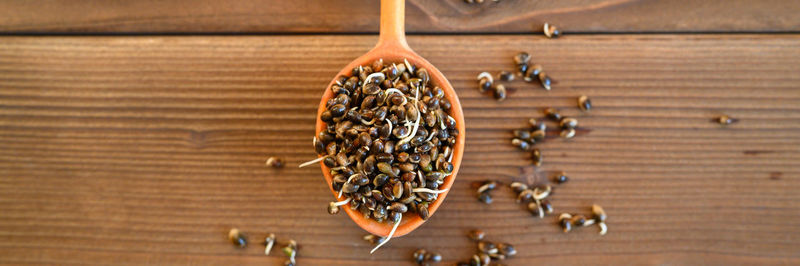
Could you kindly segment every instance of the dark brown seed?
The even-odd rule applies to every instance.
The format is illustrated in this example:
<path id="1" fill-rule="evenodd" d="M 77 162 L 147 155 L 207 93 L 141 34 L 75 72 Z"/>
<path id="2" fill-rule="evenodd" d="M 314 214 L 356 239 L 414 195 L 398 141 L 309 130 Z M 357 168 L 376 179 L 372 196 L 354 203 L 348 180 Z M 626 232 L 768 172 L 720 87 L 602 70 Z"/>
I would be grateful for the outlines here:
<path id="1" fill-rule="evenodd" d="M 523 64 L 527 64 L 530 62 L 531 58 L 530 54 L 529 54 L 526 52 L 520 52 L 514 56 L 513 59 L 515 64 L 518 65 Z"/>
<path id="2" fill-rule="evenodd" d="M 586 95 L 581 95 L 578 99 L 578 107 L 583 111 L 588 111 L 590 110 L 592 106 L 591 101 Z"/>
<path id="3" fill-rule="evenodd" d="M 560 121 L 562 117 L 557 109 L 553 108 L 545 108 L 543 111 L 543 112 L 547 118 L 551 119 L 553 121 Z"/>
<path id="4" fill-rule="evenodd" d="M 540 204 L 545 213 L 549 214 L 554 212 L 552 211 L 554 211 L 552 206 L 549 200 L 543 199 L 545 200 L 541 200 Z"/>
<path id="5" fill-rule="evenodd" d="M 502 80 L 503 81 L 513 81 L 514 79 L 514 74 L 508 71 L 501 71 L 498 75 L 498 79 Z"/>
<path id="6" fill-rule="evenodd" d="M 552 81 L 550 77 L 543 71 L 537 75 L 541 85 L 547 90 L 549 90 L 551 89 Z"/>
<path id="7" fill-rule="evenodd" d="M 471 240 L 478 241 L 483 240 L 485 236 L 485 235 L 484 231 L 477 229 L 473 229 L 475 230 L 471 230 L 468 234 L 468 236 Z"/>
<path id="8" fill-rule="evenodd" d="M 425 255 L 425 261 L 436 262 L 440 262 L 442 259 L 441 255 L 438 253 L 430 252 Z"/>
<path id="9" fill-rule="evenodd" d="M 488 193 L 480 193 L 478 196 L 478 200 L 486 204 L 491 204 L 492 202 L 492 198 L 490 194 Z"/>
<path id="10" fill-rule="evenodd" d="M 341 104 L 336 104 L 332 106 L 329 109 L 330 112 L 333 117 L 339 117 L 345 114 L 346 110 L 346 109 L 345 105 Z"/>
<path id="11" fill-rule="evenodd" d="M 498 253 L 498 250 L 495 244 L 491 242 L 485 241 L 479 241 L 478 244 L 478 250 L 482 253 L 487 254 L 491 254 Z"/>
<path id="12" fill-rule="evenodd" d="M 538 148 L 534 148 L 532 151 L 532 159 L 535 166 L 541 166 L 543 159 L 542 155 L 539 149 Z"/>
<path id="13" fill-rule="evenodd" d="M 427 253 L 428 252 L 424 249 L 419 249 L 415 251 L 412 256 L 414 262 L 418 264 L 422 264 L 425 260 L 425 256 Z"/>
<path id="14" fill-rule="evenodd" d="M 560 125 L 562 129 L 568 129 L 577 127 L 578 123 L 578 120 L 570 117 L 563 117 L 560 121 Z"/>
<path id="15" fill-rule="evenodd" d="M 579 214 L 572 217 L 571 223 L 576 226 L 583 226 L 586 222 L 587 220 L 585 216 Z"/>
<path id="16" fill-rule="evenodd" d="M 554 179 L 554 181 L 559 184 L 561 184 L 565 183 L 569 180 L 565 172 L 561 171 Z"/>
<path id="17" fill-rule="evenodd" d="M 336 166 L 336 162 L 334 158 L 330 156 L 326 156 L 324 160 L 323 161 L 324 165 L 330 168 L 334 167 Z"/>
<path id="18" fill-rule="evenodd" d="M 531 137 L 530 131 L 526 130 L 519 129 L 517 130 L 513 130 L 512 133 L 514 137 L 523 140 L 529 140 Z"/>
<path id="19" fill-rule="evenodd" d="M 247 243 L 246 237 L 236 228 L 232 228 L 229 232 L 229 239 L 232 243 L 234 245 L 240 248 L 242 248 L 246 247 Z"/>
<path id="20" fill-rule="evenodd" d="M 403 194 L 403 184 L 399 182 L 398 182 L 394 184 L 392 188 L 392 193 L 395 199 L 400 198 L 401 198 Z"/>
<path id="21" fill-rule="evenodd" d="M 388 208 L 388 210 L 401 213 L 404 213 L 408 211 L 408 209 L 406 205 L 399 202 L 394 202 L 396 203 L 392 203 Z"/>
<path id="22" fill-rule="evenodd" d="M 542 71 L 542 66 L 537 64 L 534 64 L 528 68 L 526 72 L 524 72 L 523 80 L 527 82 L 531 82 L 535 80 L 538 80 L 538 75 L 543 72 Z"/>
<path id="23" fill-rule="evenodd" d="M 528 142 L 527 141 L 516 138 L 513 138 L 511 142 L 512 145 L 521 149 L 521 150 L 528 151 L 531 149 L 531 144 Z"/>
<path id="24" fill-rule="evenodd" d="M 533 190 L 529 189 L 525 189 L 520 192 L 519 193 L 516 201 L 517 203 L 521 203 L 529 201 L 533 198 L 534 193 Z"/>
<path id="25" fill-rule="evenodd" d="M 538 129 L 531 133 L 531 139 L 535 141 L 536 142 L 541 142 L 546 137 L 546 133 L 544 130 Z"/>
<path id="26" fill-rule="evenodd" d="M 544 212 L 541 208 L 541 206 L 535 202 L 530 202 L 527 206 L 527 208 L 532 215 L 538 217 L 542 217 Z"/>
<path id="27" fill-rule="evenodd" d="M 364 240 L 372 244 L 376 244 L 384 241 L 384 238 L 380 236 L 369 234 L 363 237 Z"/>
<path id="28" fill-rule="evenodd" d="M 417 207 L 417 212 L 421 219 L 426 220 L 429 218 L 428 204 L 418 204 Z"/>
<path id="29" fill-rule="evenodd" d="M 560 132 L 560 136 L 565 139 L 569 139 L 575 136 L 575 129 L 571 128 L 566 128 L 568 129 L 564 129 Z"/>
<path id="30" fill-rule="evenodd" d="M 505 86 L 501 84 L 498 84 L 493 87 L 494 98 L 498 101 L 502 101 L 506 99 L 506 90 Z"/>
<path id="31" fill-rule="evenodd" d="M 479 87 L 478 87 L 480 92 L 483 93 L 487 91 L 492 87 L 493 83 L 488 79 L 484 78 L 479 81 Z"/>
<path id="32" fill-rule="evenodd" d="M 564 213 L 559 217 L 559 223 L 564 233 L 569 233 L 567 232 L 571 231 L 572 226 L 571 219 L 572 218 L 571 215 Z"/>

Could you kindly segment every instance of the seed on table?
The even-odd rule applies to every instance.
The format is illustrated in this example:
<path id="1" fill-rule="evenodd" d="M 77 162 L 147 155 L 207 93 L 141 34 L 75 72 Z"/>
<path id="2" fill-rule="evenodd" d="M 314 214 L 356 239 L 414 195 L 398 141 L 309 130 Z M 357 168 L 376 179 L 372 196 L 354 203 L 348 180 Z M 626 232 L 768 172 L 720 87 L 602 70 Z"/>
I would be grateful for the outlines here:
<path id="1" fill-rule="evenodd" d="M 472 258 L 469 263 L 470 266 L 482 266 L 481 261 L 481 260 L 478 254 L 474 254 Z"/>
<path id="2" fill-rule="evenodd" d="M 518 65 L 525 64 L 529 64 L 531 57 L 529 53 L 525 52 L 518 52 L 513 58 L 515 64 Z"/>
<path id="3" fill-rule="evenodd" d="M 506 259 L 506 256 L 503 254 L 498 253 L 496 254 L 489 254 L 489 256 L 491 259 L 498 260 L 502 260 Z M 492 265 L 500 266 L 504 266 L 504 264 L 501 264 L 497 263 Z"/>
<path id="4" fill-rule="evenodd" d="M 478 200 L 486 204 L 490 204 L 492 203 L 492 199 L 491 195 L 488 194 L 490 193 L 480 193 L 478 196 Z"/>
<path id="5" fill-rule="evenodd" d="M 566 128 L 568 129 L 564 129 L 560 132 L 560 136 L 565 139 L 569 139 L 575 136 L 575 129 L 571 128 Z"/>
<path id="6" fill-rule="evenodd" d="M 492 180 L 488 180 L 490 181 L 484 181 L 480 187 L 477 190 L 478 193 L 484 193 L 492 190 L 496 188 L 497 182 Z"/>
<path id="7" fill-rule="evenodd" d="M 533 216 L 538 216 L 536 217 L 543 218 L 544 216 L 544 211 L 538 202 L 530 202 L 527 206 L 527 207 L 529 211 Z"/>
<path id="8" fill-rule="evenodd" d="M 516 201 L 517 203 L 521 203 L 529 201 L 534 198 L 534 191 L 530 189 L 524 189 L 519 193 Z"/>
<path id="9" fill-rule="evenodd" d="M 491 258 L 486 254 L 480 254 L 478 255 L 480 260 L 481 266 L 488 266 L 491 261 Z"/>
<path id="10" fill-rule="evenodd" d="M 532 159 L 535 166 L 541 166 L 541 165 L 543 161 L 543 157 L 539 149 L 538 148 L 534 148 L 532 151 Z"/>
<path id="11" fill-rule="evenodd" d="M 473 229 L 468 233 L 468 237 L 472 240 L 477 241 L 484 239 L 485 235 L 484 231 L 477 229 Z"/>
<path id="12" fill-rule="evenodd" d="M 527 141 L 516 138 L 513 138 L 511 142 L 512 145 L 524 151 L 529 151 L 531 148 L 531 144 L 528 142 Z"/>
<path id="13" fill-rule="evenodd" d="M 330 202 L 328 208 L 328 213 L 332 215 L 339 213 L 340 209 L 335 203 L 336 202 Z"/>
<path id="14" fill-rule="evenodd" d="M 424 259 L 425 261 L 436 262 L 440 262 L 442 259 L 441 255 L 438 253 L 434 252 L 430 252 L 426 254 Z"/>
<path id="15" fill-rule="evenodd" d="M 523 191 L 528 189 L 528 187 L 526 184 L 519 182 L 512 182 L 510 185 L 511 189 L 517 193 L 519 193 Z"/>
<path id="16" fill-rule="evenodd" d="M 560 120 L 560 124 L 561 128 L 573 128 L 577 127 L 578 123 L 578 120 L 574 118 L 568 117 L 564 117 Z"/>
<path id="17" fill-rule="evenodd" d="M 495 244 L 491 242 L 485 241 L 479 241 L 478 244 L 478 250 L 482 253 L 487 254 L 491 254 L 498 253 L 498 250 Z"/>
<path id="18" fill-rule="evenodd" d="M 365 235 L 362 239 L 372 244 L 376 244 L 381 242 L 385 239 L 383 237 L 375 235 L 369 234 Z"/>
<path id="19" fill-rule="evenodd" d="M 554 180 L 557 184 L 561 184 L 565 183 L 569 180 L 568 177 L 565 172 L 562 171 L 555 176 Z"/>
<path id="20" fill-rule="evenodd" d="M 284 163 L 284 161 L 282 158 L 271 156 L 273 157 L 269 157 L 266 161 L 266 165 L 272 167 L 276 168 L 280 168 L 283 167 Z M 320 151 L 318 148 L 317 151 Z"/>
<path id="21" fill-rule="evenodd" d="M 584 226 L 584 225 L 587 221 L 586 217 L 580 214 L 576 214 L 578 215 L 573 216 L 571 220 L 571 223 L 576 226 Z"/>
<path id="22" fill-rule="evenodd" d="M 513 246 L 513 245 L 506 243 L 501 243 L 497 245 L 497 247 L 499 250 L 500 254 L 509 257 L 513 256 L 517 254 L 517 252 Z"/>
<path id="23" fill-rule="evenodd" d="M 543 31 L 545 36 L 549 38 L 555 38 L 559 37 L 561 33 L 557 28 L 557 27 L 548 23 L 545 23 L 543 27 Z"/>
<path id="24" fill-rule="evenodd" d="M 487 72 L 483 72 L 478 75 L 477 79 L 479 83 L 479 90 L 482 94 L 483 93 L 487 91 L 492 87 L 493 83 L 493 79 L 491 75 Z"/>
<path id="25" fill-rule="evenodd" d="M 552 80 L 543 70 L 542 72 L 541 72 L 537 75 L 538 79 L 543 87 L 547 90 L 551 90 Z"/>
<path id="26" fill-rule="evenodd" d="M 546 136 L 546 131 L 541 129 L 536 129 L 538 130 L 534 130 L 531 134 L 531 139 L 535 141 L 536 142 L 541 142 Z"/>
<path id="27" fill-rule="evenodd" d="M 543 70 L 542 66 L 538 64 L 534 64 L 534 65 L 528 67 L 527 71 L 525 72 L 523 76 L 523 80 L 527 82 L 531 82 L 539 79 L 539 74 L 543 72 Z"/>
<path id="28" fill-rule="evenodd" d="M 603 208 L 599 205 L 595 204 L 594 203 L 592 207 L 593 219 L 595 220 L 599 223 L 604 223 L 607 217 L 605 212 Z"/>
<path id="29" fill-rule="evenodd" d="M 236 246 L 240 248 L 242 248 L 246 247 L 247 243 L 246 237 L 236 228 L 231 228 L 229 232 L 229 240 Z"/>
<path id="30" fill-rule="evenodd" d="M 724 125 L 729 125 L 738 122 L 739 120 L 735 118 L 733 118 L 727 115 L 722 115 L 715 119 L 719 124 Z"/>
<path id="31" fill-rule="evenodd" d="M 528 121 L 528 122 L 532 129 L 534 129 L 538 128 L 540 122 L 538 122 L 536 118 L 530 118 Z"/>
<path id="32" fill-rule="evenodd" d="M 540 201 L 540 205 L 541 207 L 547 215 L 548 214 L 553 213 L 554 210 L 551 204 L 548 200 L 545 199 Z"/>
<path id="33" fill-rule="evenodd" d="M 270 233 L 265 239 L 265 255 L 269 255 L 273 246 L 275 242 L 275 235 L 274 233 Z"/>
<path id="34" fill-rule="evenodd" d="M 592 108 L 591 101 L 586 95 L 581 95 L 578 99 L 578 107 L 583 111 L 588 111 Z"/>
<path id="35" fill-rule="evenodd" d="M 571 221 L 572 216 L 570 214 L 566 213 L 562 213 L 559 217 L 559 223 L 564 233 L 567 233 L 572 230 L 571 229 L 572 226 Z"/>
<path id="36" fill-rule="evenodd" d="M 412 256 L 414 262 L 418 264 L 422 264 L 424 262 L 427 251 L 424 249 L 419 249 L 415 251 Z"/>
<path id="37" fill-rule="evenodd" d="M 514 79 L 514 74 L 508 71 L 502 71 L 498 74 L 498 78 L 503 81 L 513 81 Z"/>
<path id="38" fill-rule="evenodd" d="M 543 111 L 544 115 L 551 120 L 556 122 L 560 121 L 562 117 L 558 110 L 554 108 L 545 108 Z"/>
<path id="39" fill-rule="evenodd" d="M 601 235 L 605 235 L 607 232 L 607 227 L 605 223 L 604 222 L 600 222 L 599 224 L 598 222 L 599 229 L 600 227 L 599 234 Z"/>
<path id="40" fill-rule="evenodd" d="M 502 101 L 506 99 L 506 90 L 505 86 L 501 84 L 498 84 L 493 87 L 493 92 L 494 98 L 498 101 Z"/>

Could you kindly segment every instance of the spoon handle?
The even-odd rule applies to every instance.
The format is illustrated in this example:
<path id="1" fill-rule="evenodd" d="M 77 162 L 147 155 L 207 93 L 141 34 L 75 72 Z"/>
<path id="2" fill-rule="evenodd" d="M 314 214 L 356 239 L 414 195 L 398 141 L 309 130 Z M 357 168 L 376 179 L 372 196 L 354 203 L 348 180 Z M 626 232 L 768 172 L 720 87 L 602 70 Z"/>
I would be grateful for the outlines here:
<path id="1" fill-rule="evenodd" d="M 375 48 L 381 47 L 386 49 L 397 48 L 408 50 L 410 49 L 406 41 L 404 27 L 405 5 L 405 0 L 381 0 L 380 34 L 378 43 Z"/>

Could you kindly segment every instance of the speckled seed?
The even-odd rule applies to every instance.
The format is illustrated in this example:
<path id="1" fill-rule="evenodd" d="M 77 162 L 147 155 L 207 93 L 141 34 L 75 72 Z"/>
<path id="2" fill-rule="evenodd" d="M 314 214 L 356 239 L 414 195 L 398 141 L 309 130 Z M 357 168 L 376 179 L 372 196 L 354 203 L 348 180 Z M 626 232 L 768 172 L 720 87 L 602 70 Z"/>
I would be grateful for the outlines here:
<path id="1" fill-rule="evenodd" d="M 438 253 L 432 252 L 430 252 L 426 254 L 424 258 L 424 261 L 435 262 L 439 262 L 442 260 L 442 256 Z"/>
<path id="2" fill-rule="evenodd" d="M 575 136 L 575 129 L 571 128 L 566 128 L 568 129 L 563 129 L 560 134 L 561 137 L 565 139 L 569 139 Z"/>
<path id="3" fill-rule="evenodd" d="M 554 210 L 551 203 L 549 202 L 550 201 L 545 199 L 540 201 L 540 205 L 546 214 L 554 213 L 553 212 Z"/>
<path id="4" fill-rule="evenodd" d="M 508 71 L 501 71 L 498 75 L 498 79 L 502 80 L 503 81 L 513 81 L 514 79 L 514 74 Z"/>
<path id="5" fill-rule="evenodd" d="M 384 241 L 384 238 L 380 236 L 369 234 L 363 237 L 364 240 L 372 244 L 376 244 L 381 242 Z"/>
<path id="6" fill-rule="evenodd" d="M 502 101 L 506 99 L 506 90 L 505 86 L 501 84 L 498 84 L 493 87 L 494 98 L 498 101 Z"/>
<path id="7" fill-rule="evenodd" d="M 546 137 L 546 133 L 545 130 L 537 129 L 538 130 L 534 130 L 531 134 L 531 139 L 537 142 L 541 142 Z"/>
<path id="8" fill-rule="evenodd" d="M 537 76 L 540 83 L 546 90 L 551 90 L 552 80 L 544 71 L 541 71 Z"/>
<path id="9" fill-rule="evenodd" d="M 425 256 L 427 253 L 428 252 L 424 249 L 419 249 L 415 251 L 412 256 L 413 261 L 417 264 L 422 264 L 425 260 Z"/>
<path id="10" fill-rule="evenodd" d="M 560 124 L 561 128 L 573 128 L 577 127 L 578 123 L 578 120 L 570 117 L 564 117 L 560 120 Z"/>
<path id="11" fill-rule="evenodd" d="M 490 194 L 488 193 L 480 193 L 478 196 L 478 200 L 486 204 L 491 204 L 492 202 L 492 198 Z"/>
<path id="12" fill-rule="evenodd" d="M 388 210 L 396 212 L 403 213 L 407 212 L 408 210 L 407 206 L 405 204 L 398 202 L 393 202 L 388 208 Z"/>
<path id="13" fill-rule="evenodd" d="M 339 213 L 340 209 L 334 202 L 330 202 L 328 206 L 328 213 L 332 215 Z"/>
<path id="14" fill-rule="evenodd" d="M 731 116 L 726 115 L 722 115 L 715 119 L 719 124 L 724 125 L 729 125 L 738 122 L 738 119 L 730 117 Z"/>
<path id="15" fill-rule="evenodd" d="M 245 236 L 236 228 L 232 228 L 229 232 L 229 239 L 232 243 L 234 245 L 240 248 L 243 248 L 247 246 L 247 241 Z"/>
<path id="16" fill-rule="evenodd" d="M 529 151 L 531 148 L 531 144 L 528 142 L 517 138 L 513 138 L 511 142 L 512 145 L 519 148 L 520 149 L 525 151 Z"/>
<path id="17" fill-rule="evenodd" d="M 517 193 L 519 193 L 523 191 L 528 189 L 528 187 L 526 184 L 519 182 L 512 182 L 510 185 L 511 189 Z"/>
<path id="18" fill-rule="evenodd" d="M 582 226 L 585 224 L 587 220 L 585 216 L 579 214 L 574 216 L 571 219 L 571 223 L 576 226 Z"/>
<path id="19" fill-rule="evenodd" d="M 581 95 L 578 99 L 578 107 L 583 111 L 588 111 L 590 110 L 592 106 L 591 101 L 586 95 Z"/>
<path id="20" fill-rule="evenodd" d="M 553 121 L 560 121 L 562 117 L 557 109 L 553 108 L 545 108 L 543 111 L 544 115 L 549 119 Z"/>
<path id="21" fill-rule="evenodd" d="M 562 184 L 567 182 L 568 180 L 568 178 L 565 172 L 564 173 L 563 171 L 559 173 L 554 177 L 554 181 L 558 184 Z"/>
<path id="22" fill-rule="evenodd" d="M 478 241 L 484 239 L 485 235 L 484 231 L 477 229 L 475 229 L 468 232 L 468 236 L 471 240 Z"/>
<path id="23" fill-rule="evenodd" d="M 541 166 L 541 165 L 543 161 L 543 157 L 539 149 L 538 148 L 534 148 L 532 151 L 532 159 L 535 166 Z"/>
<path id="24" fill-rule="evenodd" d="M 570 221 L 572 217 L 570 214 L 566 213 L 562 213 L 559 217 L 559 223 L 564 233 L 569 233 L 567 232 L 571 231 L 572 226 L 571 221 Z"/>
<path id="25" fill-rule="evenodd" d="M 479 241 L 478 244 L 478 249 L 481 253 L 490 254 L 498 253 L 498 250 L 495 244 L 491 242 L 485 241 Z"/>

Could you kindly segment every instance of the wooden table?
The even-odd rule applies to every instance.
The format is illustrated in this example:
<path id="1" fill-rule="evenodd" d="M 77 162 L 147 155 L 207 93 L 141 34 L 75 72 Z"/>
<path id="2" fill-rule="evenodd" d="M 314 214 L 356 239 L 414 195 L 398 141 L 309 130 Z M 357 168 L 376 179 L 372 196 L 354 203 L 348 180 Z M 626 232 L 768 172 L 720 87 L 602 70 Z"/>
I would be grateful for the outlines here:
<path id="1" fill-rule="evenodd" d="M 360 239 L 365 233 L 344 215 L 330 216 L 324 209 L 332 198 L 317 167 L 297 169 L 299 163 L 316 157 L 311 146 L 316 107 L 326 84 L 341 67 L 369 49 L 377 39 L 378 1 L 178 1 L 83 1 L 79 3 L 32 0 L 0 2 L 0 86 L 0 264 L 242 264 L 281 265 L 286 258 L 278 252 L 266 257 L 257 242 L 271 231 L 282 241 L 295 238 L 301 245 L 297 262 L 303 265 L 410 265 L 410 253 L 421 247 L 441 252 L 447 265 L 469 258 L 476 250 L 464 233 L 473 227 L 485 230 L 491 240 L 514 243 L 520 254 L 504 262 L 510 265 L 613 264 L 800 264 L 800 31 L 800 1 L 701 1 L 512 1 L 469 6 L 461 1 L 408 1 L 407 17 L 410 45 L 447 75 L 462 100 L 467 126 L 467 145 L 461 171 L 449 197 L 434 217 L 412 234 L 396 239 L 370 257 L 371 245 Z M 609 216 L 609 235 L 598 236 L 594 227 L 561 234 L 554 214 L 540 221 L 522 209 L 508 188 L 496 189 L 492 205 L 477 203 L 471 183 L 487 179 L 541 181 L 557 171 L 567 171 L 572 181 L 558 187 L 551 200 L 557 212 L 588 213 L 593 202 L 604 206 Z M 569 141 L 555 139 L 539 145 L 546 160 L 535 177 L 526 154 L 509 146 L 510 130 L 523 127 L 545 107 L 555 107 L 580 120 L 581 134 Z M 510 83 L 509 99 L 499 103 L 476 91 L 476 73 L 512 69 L 511 56 L 520 51 L 528 51 L 558 82 L 551 92 L 521 81 Z M 231 226 L 247 232 L 253 245 L 241 251 L 225 240 Z M 560 39 L 547 39 L 535 31 L 545 20 L 561 27 L 566 34 Z M 595 108 L 589 113 L 578 112 L 574 99 L 583 93 L 591 97 Z M 724 127 L 709 121 L 722 113 L 739 118 L 739 123 Z M 263 165 L 269 155 L 286 158 L 288 166 L 277 170 Z"/>

